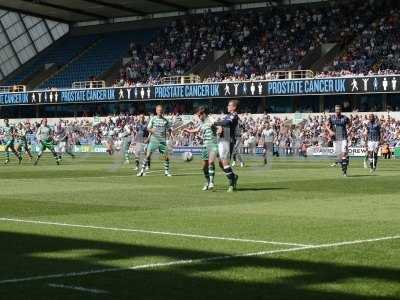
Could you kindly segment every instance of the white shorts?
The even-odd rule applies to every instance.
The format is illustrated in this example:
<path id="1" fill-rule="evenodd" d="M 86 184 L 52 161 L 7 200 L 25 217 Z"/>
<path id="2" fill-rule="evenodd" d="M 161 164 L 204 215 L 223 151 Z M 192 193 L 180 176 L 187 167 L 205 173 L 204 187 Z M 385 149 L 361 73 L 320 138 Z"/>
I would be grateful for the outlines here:
<path id="1" fill-rule="evenodd" d="M 265 153 L 272 153 L 273 151 L 273 142 L 264 142 L 263 147 L 265 151 Z"/>
<path id="2" fill-rule="evenodd" d="M 63 153 L 65 153 L 66 149 L 66 142 L 58 142 L 56 146 L 56 152 Z"/>
<path id="3" fill-rule="evenodd" d="M 173 141 L 172 143 L 171 139 L 167 139 L 166 143 L 167 147 L 167 154 L 172 154 L 173 152 Z"/>
<path id="4" fill-rule="evenodd" d="M 335 155 L 341 155 L 342 153 L 346 153 L 347 155 L 348 149 L 348 142 L 347 140 L 344 140 L 340 141 L 334 141 L 333 143 L 334 151 Z"/>
<path id="5" fill-rule="evenodd" d="M 141 153 L 144 153 L 145 151 L 145 144 L 143 143 L 136 143 L 134 147 L 134 152 L 133 152 L 136 157 L 139 157 Z"/>
<path id="6" fill-rule="evenodd" d="M 230 142 L 228 141 L 222 141 L 218 142 L 218 148 L 219 156 L 221 160 L 230 160 Z"/>
<path id="7" fill-rule="evenodd" d="M 367 145 L 368 147 L 368 151 L 371 152 L 378 152 L 379 146 L 379 142 L 377 141 L 368 141 Z"/>

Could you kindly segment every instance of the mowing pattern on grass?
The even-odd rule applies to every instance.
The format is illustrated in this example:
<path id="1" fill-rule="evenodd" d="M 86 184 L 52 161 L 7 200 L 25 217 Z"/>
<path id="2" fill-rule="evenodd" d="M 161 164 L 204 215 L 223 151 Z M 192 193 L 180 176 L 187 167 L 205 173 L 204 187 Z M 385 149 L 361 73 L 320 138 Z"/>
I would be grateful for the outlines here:
<path id="1" fill-rule="evenodd" d="M 131 167 L 105 156 L 93 156 L 64 161 L 61 166 L 56 166 L 51 158 L 43 159 L 40 165 L 35 167 L 25 162 L 21 167 L 14 163 L 0 168 L 0 237 L 2 260 L 0 267 L 0 299 L 110 299 L 228 299 L 400 299 L 400 187 L 398 179 L 400 174 L 400 161 L 382 161 L 376 176 L 371 176 L 362 167 L 361 161 L 353 160 L 350 169 L 350 178 L 341 178 L 338 169 L 328 167 L 329 161 L 274 160 L 271 168 L 262 168 L 259 161 L 249 161 L 249 167 L 237 170 L 240 176 L 239 191 L 233 194 L 225 193 L 226 181 L 222 174 L 217 174 L 215 192 L 201 192 L 203 180 L 198 162 L 172 164 L 176 177 L 167 178 L 154 171 L 149 177 L 137 178 Z M 154 170 L 163 168 L 156 161 L 152 166 Z"/>

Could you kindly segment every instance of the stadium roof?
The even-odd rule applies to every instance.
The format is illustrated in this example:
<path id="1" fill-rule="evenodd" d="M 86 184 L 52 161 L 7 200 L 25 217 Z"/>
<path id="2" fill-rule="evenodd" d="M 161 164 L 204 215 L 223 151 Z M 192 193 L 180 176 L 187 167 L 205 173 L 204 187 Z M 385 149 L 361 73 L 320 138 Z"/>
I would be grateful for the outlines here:
<path id="1" fill-rule="evenodd" d="M 67 0 L 69 1 L 61 0 L 0 0 L 0 9 L 8 10 L 48 19 L 52 19 L 60 22 L 69 23 L 97 20 L 102 20 L 114 18 L 136 16 L 143 16 L 155 14 L 182 11 L 187 11 L 193 9 L 219 7 L 231 7 L 235 5 L 259 2 L 261 0 Z M 271 1 L 263 1 L 264 3 Z"/>

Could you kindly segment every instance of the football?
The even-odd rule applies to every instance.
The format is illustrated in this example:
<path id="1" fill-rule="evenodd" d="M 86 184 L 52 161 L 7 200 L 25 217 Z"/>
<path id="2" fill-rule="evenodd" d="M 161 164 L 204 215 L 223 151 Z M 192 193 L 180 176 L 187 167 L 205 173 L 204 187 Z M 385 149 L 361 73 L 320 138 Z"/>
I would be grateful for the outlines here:
<path id="1" fill-rule="evenodd" d="M 183 155 L 183 160 L 187 162 L 189 162 L 193 160 L 193 154 L 190 152 L 184 152 Z"/>

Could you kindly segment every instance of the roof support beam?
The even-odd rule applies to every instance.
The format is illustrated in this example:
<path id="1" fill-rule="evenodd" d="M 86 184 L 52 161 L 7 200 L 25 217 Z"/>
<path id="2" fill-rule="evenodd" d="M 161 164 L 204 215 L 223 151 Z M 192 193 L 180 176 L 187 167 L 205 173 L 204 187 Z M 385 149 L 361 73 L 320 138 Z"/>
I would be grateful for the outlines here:
<path id="1" fill-rule="evenodd" d="M 46 21 L 47 20 L 43 20 L 45 26 L 51 38 L 53 44 L 55 41 L 55 40 L 51 31 Z"/>
<path id="2" fill-rule="evenodd" d="M 218 3 L 222 5 L 227 7 L 231 7 L 234 6 L 234 3 L 231 2 L 227 0 L 213 0 L 213 1 Z"/>
<path id="3" fill-rule="evenodd" d="M 1 21 L 0 23 L 0 27 L 4 33 L 4 37 L 5 36 L 7 41 L 11 48 L 19 64 L 19 66 L 17 68 L 21 66 L 22 64 L 22 63 L 15 49 L 15 47 L 10 39 L 10 38 L 6 29 L 3 25 Z"/>
<path id="4" fill-rule="evenodd" d="M 130 7 L 122 5 L 115 3 L 111 3 L 99 0 L 81 0 L 90 3 L 101 5 L 107 8 L 107 7 L 118 10 L 128 12 L 142 16 L 146 16 L 144 15 L 148 14 L 144 11 L 140 10 Z"/>
<path id="5" fill-rule="evenodd" d="M 147 0 L 148 2 L 152 2 L 154 3 L 163 5 L 171 7 L 179 11 L 185 11 L 189 10 L 189 7 L 188 7 L 174 3 L 169 2 L 166 0 Z"/>
<path id="6" fill-rule="evenodd" d="M 51 20 L 66 24 L 70 24 L 71 22 L 71 20 L 60 18 L 54 17 L 47 15 L 36 13 L 26 9 L 17 8 L 13 7 L 9 7 L 2 5 L 0 5 L 0 9 L 1 9 L 14 12 L 16 13 L 20 13 L 31 16 L 38 17 L 38 18 Z"/>
<path id="7" fill-rule="evenodd" d="M 33 2 L 34 1 L 28 0 L 22 0 L 22 1 L 35 4 L 41 6 L 49 7 L 61 10 L 72 13 L 91 17 L 95 19 L 108 19 L 108 17 L 106 16 L 90 12 L 75 8 L 70 8 L 70 7 L 57 4 L 50 3 L 43 0 L 37 0 Z"/>
<path id="8" fill-rule="evenodd" d="M 31 43 L 36 52 L 35 54 L 36 56 L 39 52 L 32 38 L 31 34 L 26 26 L 26 25 L 20 13 L 18 14 L 19 20 L 20 20 Z M 46 24 L 45 20 L 43 20 L 44 24 Z M 51 37 L 51 32 L 50 35 Z"/>

